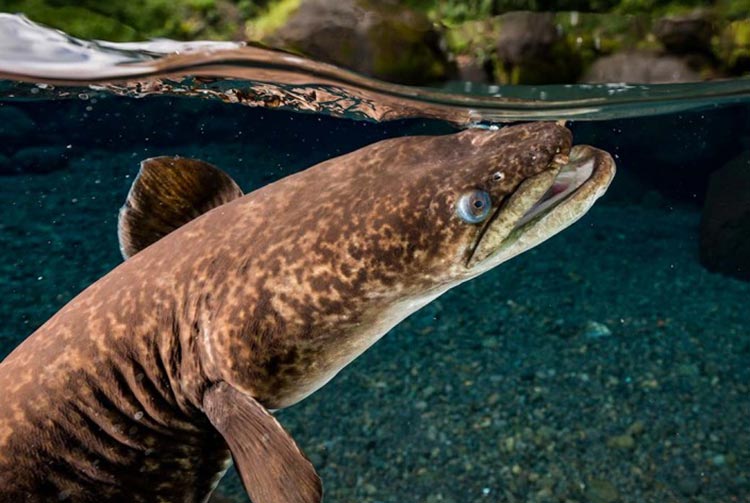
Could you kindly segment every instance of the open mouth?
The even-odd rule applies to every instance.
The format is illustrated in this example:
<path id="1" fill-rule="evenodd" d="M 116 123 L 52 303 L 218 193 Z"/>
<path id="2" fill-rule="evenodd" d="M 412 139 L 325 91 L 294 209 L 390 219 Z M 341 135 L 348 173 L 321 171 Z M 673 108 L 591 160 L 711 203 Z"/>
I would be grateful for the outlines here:
<path id="1" fill-rule="evenodd" d="M 584 145 L 573 146 L 567 159 L 555 159 L 552 169 L 524 181 L 511 196 L 507 198 L 495 212 L 481 233 L 467 263 L 468 268 L 486 261 L 494 265 L 510 258 L 544 241 L 580 218 L 606 190 L 615 174 L 615 164 L 609 153 Z"/>
<path id="2" fill-rule="evenodd" d="M 595 165 L 595 157 L 587 151 L 588 147 L 582 146 L 575 146 L 571 151 L 568 163 L 562 166 L 549 189 L 544 194 L 518 221 L 515 226 L 517 228 L 522 226 L 551 209 L 581 187 L 592 176 Z"/>

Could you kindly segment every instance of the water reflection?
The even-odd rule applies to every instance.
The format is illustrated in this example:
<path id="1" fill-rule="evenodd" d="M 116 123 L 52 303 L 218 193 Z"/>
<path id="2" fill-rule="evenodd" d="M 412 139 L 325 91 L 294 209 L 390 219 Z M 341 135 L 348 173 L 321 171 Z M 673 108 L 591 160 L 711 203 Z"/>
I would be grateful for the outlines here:
<path id="1" fill-rule="evenodd" d="M 22 17 L 0 14 L 0 78 L 15 80 L 2 85 L 0 92 L 6 97 L 76 97 L 82 92 L 104 92 L 136 97 L 151 95 L 195 96 L 250 106 L 329 114 L 342 117 L 379 121 L 409 118 L 432 118 L 463 125 L 531 119 L 605 119 L 641 116 L 712 107 L 737 102 L 750 95 L 750 82 L 748 78 L 703 83 L 664 85 L 589 84 L 550 86 L 451 85 L 442 90 L 412 87 L 378 81 L 332 65 L 311 60 L 290 53 L 242 43 L 161 41 L 117 44 L 82 41 L 38 25 Z"/>

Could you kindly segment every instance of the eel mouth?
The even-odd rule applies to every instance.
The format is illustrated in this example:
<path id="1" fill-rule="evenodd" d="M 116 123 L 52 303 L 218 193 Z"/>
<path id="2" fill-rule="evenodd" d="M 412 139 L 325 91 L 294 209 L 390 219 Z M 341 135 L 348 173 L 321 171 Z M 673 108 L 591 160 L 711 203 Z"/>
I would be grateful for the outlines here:
<path id="1" fill-rule="evenodd" d="M 556 156 L 548 170 L 525 180 L 496 210 L 480 233 L 466 264 L 469 269 L 484 264 L 493 267 L 538 244 L 572 224 L 587 212 L 596 200 L 604 194 L 612 180 L 616 170 L 614 160 L 607 152 L 585 145 L 576 145 L 571 150 L 569 156 Z"/>

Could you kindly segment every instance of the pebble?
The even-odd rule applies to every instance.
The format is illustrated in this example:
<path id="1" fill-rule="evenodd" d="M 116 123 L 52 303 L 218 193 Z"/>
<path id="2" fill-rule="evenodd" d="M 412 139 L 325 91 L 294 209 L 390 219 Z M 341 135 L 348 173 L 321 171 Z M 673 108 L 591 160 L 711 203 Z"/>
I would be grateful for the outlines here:
<path id="1" fill-rule="evenodd" d="M 492 406 L 496 404 L 500 401 L 501 397 L 499 393 L 492 393 L 488 398 L 487 400 L 487 404 L 491 406 Z"/>
<path id="2" fill-rule="evenodd" d="M 718 455 L 713 456 L 711 460 L 712 464 L 718 467 L 721 466 L 725 465 L 726 461 L 726 457 L 722 454 L 718 454 Z"/>
<path id="3" fill-rule="evenodd" d="M 677 488 L 680 493 L 685 496 L 692 496 L 697 494 L 700 490 L 700 486 L 699 481 L 694 478 L 687 477 L 680 479 L 677 483 Z"/>
<path id="4" fill-rule="evenodd" d="M 698 365 L 694 364 L 680 364 L 677 368 L 677 375 L 684 377 L 694 377 L 699 376 L 700 372 Z"/>
<path id="5" fill-rule="evenodd" d="M 643 434 L 645 430 L 645 425 L 643 421 L 637 420 L 631 424 L 626 430 L 626 434 L 634 437 Z"/>
<path id="6" fill-rule="evenodd" d="M 590 503 L 614 503 L 619 501 L 620 497 L 619 493 L 614 485 L 610 481 L 603 479 L 591 479 L 585 491 L 585 498 Z"/>
<path id="7" fill-rule="evenodd" d="M 619 449 L 628 450 L 635 448 L 635 442 L 632 436 L 625 434 L 614 436 L 609 438 L 607 442 L 607 446 L 611 448 L 615 448 Z"/>
<path id="8" fill-rule="evenodd" d="M 494 349 L 499 348 L 500 344 L 499 340 L 495 337 L 487 337 L 481 340 L 481 346 L 486 349 Z"/>
<path id="9" fill-rule="evenodd" d="M 319 469 L 323 467 L 325 462 L 323 457 L 318 453 L 314 451 L 307 453 L 307 455 L 310 461 L 313 465 L 314 466 Z"/>
<path id="10" fill-rule="evenodd" d="M 597 339 L 607 337 L 611 335 L 612 331 L 604 324 L 599 322 L 593 321 L 588 321 L 585 325 L 582 331 L 585 337 L 591 339 Z"/>

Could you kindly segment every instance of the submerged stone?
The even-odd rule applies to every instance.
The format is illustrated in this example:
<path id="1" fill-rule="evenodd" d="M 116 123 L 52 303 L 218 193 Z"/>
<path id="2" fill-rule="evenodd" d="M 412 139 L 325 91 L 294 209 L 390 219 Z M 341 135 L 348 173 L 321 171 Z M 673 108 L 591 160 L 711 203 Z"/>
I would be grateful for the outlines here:
<path id="1" fill-rule="evenodd" d="M 585 498 L 588 503 L 614 503 L 620 500 L 620 495 L 614 484 L 605 479 L 591 479 L 588 484 L 585 493 Z"/>
<path id="2" fill-rule="evenodd" d="M 607 442 L 608 447 L 616 449 L 629 450 L 635 448 L 635 441 L 632 436 L 626 434 L 622 435 L 617 435 L 610 438 Z"/>
<path id="3" fill-rule="evenodd" d="M 0 174 L 12 174 L 33 173 L 38 174 L 51 172 L 66 168 L 68 165 L 69 159 L 66 148 L 61 146 L 51 146 L 40 146 L 23 148 L 10 157 L 4 163 L 0 158 Z"/>
<path id="4" fill-rule="evenodd" d="M 585 337 L 591 339 L 597 339 L 607 337 L 612 334 L 611 329 L 604 324 L 599 322 L 593 321 L 588 321 L 584 327 L 582 332 Z"/>
<path id="5" fill-rule="evenodd" d="M 750 281 L 750 207 L 750 156 L 746 153 L 731 161 L 711 175 L 701 220 L 700 233 L 700 259 L 703 265 L 710 270 Z"/>
<path id="6" fill-rule="evenodd" d="M 10 161 L 9 157 L 1 153 L 0 154 L 0 175 L 5 174 L 12 173 L 11 169 L 10 168 Z"/>
<path id="7" fill-rule="evenodd" d="M 2 148 L 2 144 L 29 144 L 29 137 L 34 135 L 37 126 L 33 120 L 23 111 L 13 106 L 5 105 L 0 105 L 0 148 Z"/>
<path id="8" fill-rule="evenodd" d="M 679 493 L 685 496 L 694 496 L 700 492 L 700 482 L 696 478 L 688 477 L 683 477 L 677 481 L 676 486 Z"/>

